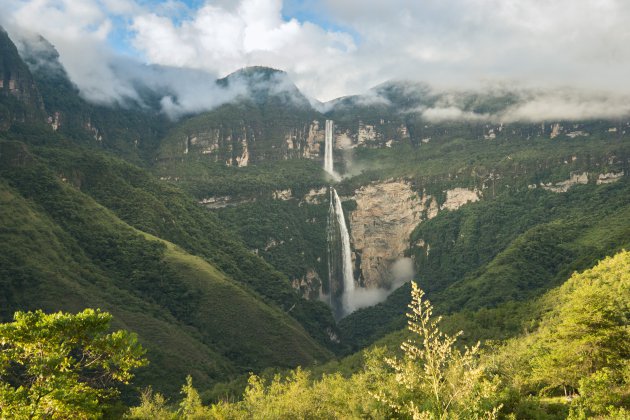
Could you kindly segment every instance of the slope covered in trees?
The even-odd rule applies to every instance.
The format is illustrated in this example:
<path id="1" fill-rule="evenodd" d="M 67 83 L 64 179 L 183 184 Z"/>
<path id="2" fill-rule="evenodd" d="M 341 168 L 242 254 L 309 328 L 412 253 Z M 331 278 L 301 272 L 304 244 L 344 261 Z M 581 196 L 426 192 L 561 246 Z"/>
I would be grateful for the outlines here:
<path id="1" fill-rule="evenodd" d="M 168 370 L 170 378 L 183 377 L 190 373 L 208 385 L 236 373 L 272 366 L 288 366 L 328 359 L 329 353 L 313 340 L 303 328 L 273 301 L 278 298 L 270 288 L 267 303 L 246 284 L 247 273 L 241 274 L 243 286 L 200 257 L 196 257 L 171 244 L 133 228 L 76 187 L 68 183 L 66 178 L 50 168 L 21 143 L 1 142 L 3 165 L 0 171 L 3 209 L 1 247 L 2 317 L 7 320 L 16 309 L 80 310 L 86 307 L 98 307 L 114 313 L 117 323 L 137 332 L 141 341 L 153 352 L 152 365 L 138 375 L 161 389 L 173 391 L 173 380 L 161 376 L 159 372 Z M 279 286 L 283 278 L 252 256 L 253 263 L 277 277 Z M 221 248 L 226 252 L 239 252 L 238 243 L 230 247 L 229 242 Z M 214 233 L 210 224 L 207 235 Z M 190 372 L 191 360 L 196 369 Z M 292 290 L 286 285 L 288 297 Z"/>
<path id="2" fill-rule="evenodd" d="M 629 184 L 625 179 L 611 185 L 583 185 L 561 194 L 536 189 L 523 192 L 505 192 L 492 199 L 470 204 L 453 212 L 443 212 L 433 219 L 421 223 L 411 235 L 411 244 L 421 240 L 430 245 L 430 250 L 425 247 L 412 247 L 410 251 L 414 257 L 419 284 L 425 289 L 439 311 L 444 314 L 468 310 L 473 311 L 531 299 L 564 282 L 574 271 L 592 267 L 597 261 L 605 256 L 630 247 L 630 228 L 627 222 L 630 216 Z M 393 293 L 386 302 L 353 313 L 340 323 L 341 330 L 356 347 L 368 344 L 404 323 L 405 299 L 409 289 L 402 289 Z"/>
<path id="3" fill-rule="evenodd" d="M 479 344 L 461 349 L 456 344 L 458 336 L 443 333 L 439 318 L 432 317 L 432 306 L 414 283 L 408 319 L 409 328 L 399 356 L 387 355 L 387 350 L 379 348 L 366 352 L 363 369 L 347 378 L 335 373 L 317 378 L 300 369 L 268 381 L 252 375 L 241 402 L 203 406 L 200 399 L 190 399 L 194 392 L 190 382 L 183 388 L 184 397 L 178 417 L 191 418 L 189 413 L 208 418 L 452 418 L 463 419 L 492 418 L 547 419 L 626 418 L 630 405 L 630 378 L 628 374 L 630 351 L 630 330 L 628 326 L 630 307 L 630 252 L 624 251 L 602 261 L 592 269 L 573 275 L 565 284 L 548 292 L 535 303 L 540 308 L 551 306 L 549 311 L 539 311 L 529 321 L 534 327 L 509 340 L 480 348 Z M 131 409 L 131 418 L 146 419 L 159 412 L 159 419 L 177 415 L 159 396 L 147 394 L 140 406 Z"/>

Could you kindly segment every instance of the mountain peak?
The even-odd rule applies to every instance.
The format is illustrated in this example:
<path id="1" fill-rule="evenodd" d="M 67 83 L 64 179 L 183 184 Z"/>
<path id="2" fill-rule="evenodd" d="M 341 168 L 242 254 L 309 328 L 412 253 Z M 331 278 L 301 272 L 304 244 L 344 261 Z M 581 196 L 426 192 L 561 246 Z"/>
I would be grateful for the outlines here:
<path id="1" fill-rule="evenodd" d="M 252 66 L 240 69 L 221 79 L 217 80 L 217 84 L 225 88 L 230 88 L 243 89 L 246 93 L 247 98 L 260 105 L 269 102 L 270 100 L 305 108 L 310 108 L 310 101 L 304 96 L 291 80 L 288 74 L 282 70 L 261 66 Z"/>
<path id="2" fill-rule="evenodd" d="M 284 77 L 288 77 L 287 73 L 282 70 L 269 67 L 261 66 L 249 66 L 237 70 L 229 74 L 225 79 L 228 79 L 236 77 L 249 78 L 258 78 L 271 79 L 279 76 Z"/>

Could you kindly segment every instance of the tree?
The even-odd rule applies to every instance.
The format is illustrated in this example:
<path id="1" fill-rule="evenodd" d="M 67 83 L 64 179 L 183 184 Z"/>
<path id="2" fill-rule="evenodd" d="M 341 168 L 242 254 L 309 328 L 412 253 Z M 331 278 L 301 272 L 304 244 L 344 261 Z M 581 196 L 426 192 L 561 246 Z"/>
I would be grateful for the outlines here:
<path id="1" fill-rule="evenodd" d="M 135 407 L 131 407 L 128 413 L 124 417 L 125 419 L 138 420 L 175 420 L 178 418 L 177 413 L 171 410 L 168 406 L 166 398 L 161 393 L 154 393 L 151 387 L 149 387 L 142 391 L 140 405 Z"/>
<path id="2" fill-rule="evenodd" d="M 192 378 L 189 374 L 186 379 L 186 383 L 182 388 L 181 393 L 184 397 L 180 403 L 179 413 L 183 419 L 190 420 L 200 419 L 199 420 L 210 418 L 210 415 L 208 411 L 202 404 L 201 398 L 198 392 L 193 386 L 192 382 Z"/>
<path id="3" fill-rule="evenodd" d="M 535 354 L 530 361 L 532 368 L 532 379 L 545 385 L 542 391 L 560 388 L 573 391 L 578 390 L 580 381 L 605 368 L 621 373 L 630 356 L 630 253 L 623 252 L 612 258 L 607 258 L 592 269 L 575 275 L 560 288 L 556 298 L 558 303 L 543 321 L 537 335 L 537 342 L 534 348 Z"/>
<path id="4" fill-rule="evenodd" d="M 496 404 L 497 383 L 486 379 L 483 366 L 479 364 L 479 344 L 462 352 L 455 347 L 458 334 L 449 337 L 437 328 L 441 318 L 432 319 L 433 308 L 429 301 L 423 300 L 424 292 L 418 288 L 417 284 L 412 282 L 412 301 L 410 306 L 408 327 L 415 337 L 403 343 L 401 347 L 404 353 L 403 359 L 389 358 L 385 360 L 394 370 L 398 387 L 375 394 L 378 399 L 387 403 L 400 415 L 409 416 L 415 419 L 488 418 L 496 418 L 501 405 Z"/>
<path id="5" fill-rule="evenodd" d="M 65 418 L 84 419 L 100 417 L 109 402 L 119 395 L 118 385 L 128 383 L 133 376 L 132 370 L 146 364 L 145 351 L 137 341 L 137 335 L 121 330 L 107 334 L 112 316 L 99 310 L 87 309 L 75 315 L 61 312 L 46 314 L 40 310 L 33 312 L 16 312 L 12 323 L 0 324 L 0 410 L 3 418 Z"/>

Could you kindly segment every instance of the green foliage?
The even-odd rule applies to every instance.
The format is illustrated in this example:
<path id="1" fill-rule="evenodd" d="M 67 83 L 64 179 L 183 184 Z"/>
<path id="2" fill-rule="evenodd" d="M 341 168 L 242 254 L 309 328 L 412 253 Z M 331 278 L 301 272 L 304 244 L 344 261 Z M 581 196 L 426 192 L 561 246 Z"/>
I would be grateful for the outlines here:
<path id="1" fill-rule="evenodd" d="M 138 373 L 140 384 L 153 384 L 156 389 L 169 395 L 178 392 L 178 383 L 190 373 L 203 388 L 236 375 L 273 366 L 291 367 L 328 359 L 331 355 L 311 338 L 301 326 L 270 299 L 263 299 L 248 287 L 201 258 L 131 227 L 82 191 L 92 191 L 91 180 L 82 184 L 83 190 L 59 179 L 59 172 L 50 170 L 39 158 L 28 154 L 29 159 L 12 159 L 0 169 L 0 312 L 6 320 L 17 309 L 33 309 L 79 311 L 87 306 L 104 308 L 115 315 L 115 320 L 120 326 L 137 331 L 142 342 L 148 348 L 152 365 Z M 268 292 L 275 298 L 283 296 L 298 300 L 284 278 L 261 259 L 252 255 L 236 240 L 222 242 L 228 235 L 209 213 L 182 198 L 181 192 L 173 190 L 173 215 L 184 214 L 187 207 L 192 209 L 191 219 L 198 215 L 201 222 L 189 225 L 200 230 L 180 229 L 178 222 L 171 231 L 161 223 L 146 222 L 145 226 L 155 226 L 194 249 L 210 256 L 215 250 L 224 254 L 212 255 L 225 266 L 233 263 L 243 283 L 252 276 L 252 283 L 262 287 L 265 281 L 280 286 L 280 293 L 272 286 Z M 158 211 L 166 207 L 148 193 L 151 202 L 136 206 L 140 211 L 132 213 L 133 203 L 141 204 L 142 195 L 136 200 L 120 200 L 117 210 L 131 220 L 139 222 L 144 211 L 157 203 Z M 139 183 L 150 179 L 140 170 L 129 167 L 130 179 Z M 307 319 L 324 305 L 318 305 L 310 312 L 297 304 L 292 313 L 300 310 L 302 318 Z M 114 206 L 116 194 L 93 188 L 103 194 L 103 203 Z M 14 154 L 27 153 L 17 147 Z"/>
<path id="2" fill-rule="evenodd" d="M 327 274 L 326 235 L 327 218 L 328 210 L 327 205 L 309 205 L 299 201 L 299 197 L 288 201 L 267 199 L 261 199 L 254 203 L 249 203 L 217 210 L 217 214 L 220 219 L 243 239 L 249 249 L 255 249 L 260 256 L 284 273 L 291 279 L 300 279 L 305 277 L 309 269 L 314 269 L 323 276 Z M 319 284 L 314 284 L 313 288 L 319 290 Z"/>
<path id="3" fill-rule="evenodd" d="M 399 386 L 390 390 L 384 389 L 377 394 L 377 398 L 388 403 L 401 416 L 417 419 L 432 419 L 497 418 L 500 407 L 495 401 L 498 383 L 485 378 L 483 366 L 479 362 L 479 344 L 460 352 L 454 345 L 458 336 L 448 336 L 437 328 L 441 318 L 432 319 L 433 307 L 427 300 L 423 300 L 424 293 L 412 282 L 412 301 L 409 306 L 411 310 L 408 314 L 410 331 L 414 337 L 401 345 L 405 356 L 401 359 L 390 358 L 385 361 L 394 369 L 396 381 Z"/>
<path id="4" fill-rule="evenodd" d="M 269 382 L 256 375 L 251 375 L 241 401 L 230 403 L 225 401 L 219 402 L 209 407 L 201 405 L 197 402 L 191 403 L 190 395 L 194 395 L 196 391 L 188 383 L 184 386 L 185 392 L 185 399 L 180 403 L 180 407 L 194 407 L 193 414 L 186 414 L 181 408 L 177 418 L 258 419 L 283 419 L 306 418 L 320 419 L 341 418 L 383 418 L 391 416 L 394 412 L 373 398 L 370 393 L 392 384 L 393 378 L 386 370 L 382 360 L 383 354 L 377 350 L 368 354 L 365 369 L 349 378 L 345 378 L 339 374 L 325 375 L 320 380 L 313 380 L 308 372 L 300 369 L 290 372 L 286 376 L 276 375 Z M 163 400 L 155 401 L 144 397 L 140 406 L 131 409 L 132 418 L 147 418 L 152 414 L 165 407 Z M 169 414 L 175 415 L 172 409 Z"/>
<path id="5" fill-rule="evenodd" d="M 79 90 L 70 79 L 60 62 L 58 52 L 46 40 L 40 39 L 34 49 L 28 41 L 22 45 L 24 58 L 31 68 L 34 80 L 43 98 L 43 104 L 47 114 L 57 122 L 56 136 L 61 142 L 97 150 L 104 149 L 123 157 L 137 164 L 145 164 L 153 160 L 159 141 L 172 124 L 165 115 L 159 112 L 158 98 L 156 94 L 139 91 L 140 100 L 128 99 L 120 103 L 100 105 L 89 102 L 81 96 Z M 27 141 L 31 144 L 60 144 L 45 139 L 51 137 L 52 131 L 49 126 L 47 135 L 33 136 L 18 136 L 18 140 Z"/>
<path id="6" fill-rule="evenodd" d="M 188 376 L 186 379 L 186 383 L 182 388 L 181 393 L 184 397 L 180 403 L 179 414 L 185 419 L 191 419 L 189 420 L 207 418 L 207 415 L 202 404 L 199 394 L 192 384 L 192 377 Z"/>
<path id="7" fill-rule="evenodd" d="M 352 418 L 477 419 L 481 418 L 546 419 L 626 418 L 628 413 L 630 368 L 628 362 L 628 299 L 630 252 L 623 252 L 612 258 L 606 259 L 593 269 L 575 275 L 564 285 L 549 292 L 530 308 L 523 309 L 523 316 L 535 316 L 529 322 L 534 331 L 509 340 L 506 345 L 490 347 L 482 353 L 478 343 L 471 347 L 458 348 L 456 342 L 461 333 L 451 335 L 444 333 L 439 325 L 441 317 L 433 318 L 433 307 L 424 297 L 424 293 L 413 283 L 409 317 L 409 331 L 401 347 L 401 357 L 392 357 L 381 347 L 364 352 L 364 361 L 354 373 L 343 376 L 338 372 L 317 376 L 300 369 L 267 380 L 252 374 L 241 401 L 233 402 L 222 401 L 210 406 L 203 406 L 189 379 L 184 387 L 178 418 L 187 418 L 185 412 L 202 413 L 205 418 L 235 419 Z M 577 381 L 572 399 L 542 396 L 563 382 L 561 378 Z M 177 415 L 175 408 L 167 408 L 164 400 L 145 398 L 140 407 L 153 407 L 151 413 L 164 408 L 171 417 Z M 564 365 L 559 352 L 572 353 L 571 365 Z M 545 369 L 537 369 L 547 359 Z M 130 411 L 135 414 L 141 408 L 135 407 Z"/>
<path id="8" fill-rule="evenodd" d="M 168 406 L 165 397 L 159 393 L 154 393 L 151 387 L 150 387 L 142 391 L 140 405 L 135 407 L 130 408 L 129 412 L 125 416 L 126 419 L 142 420 L 173 420 L 177 419 L 177 415 Z"/>
<path id="9" fill-rule="evenodd" d="M 464 309 L 467 313 L 503 307 L 500 311 L 486 312 L 485 325 L 496 330 L 489 335 L 489 327 L 479 338 L 507 338 L 520 332 L 522 323 L 528 319 L 526 314 L 518 318 L 505 309 L 532 299 L 567 280 L 573 271 L 591 267 L 599 260 L 630 246 L 630 205 L 627 198 L 630 193 L 630 184 L 625 178 L 612 185 L 590 185 L 575 187 L 566 193 L 558 194 L 538 190 L 516 193 L 502 193 L 495 198 L 467 205 L 455 211 L 442 212 L 437 216 L 420 224 L 412 234 L 411 243 L 415 243 L 421 239 L 431 247 L 412 247 L 419 284 L 426 291 L 440 314 L 458 313 Z M 405 292 L 394 292 L 384 303 L 352 313 L 340 322 L 340 329 L 356 348 L 357 343 L 366 346 L 404 322 Z M 468 335 L 476 333 L 478 326 L 470 325 L 466 330 Z"/>
<path id="10" fill-rule="evenodd" d="M 630 252 L 624 251 L 614 257 L 605 259 L 592 269 L 575 275 L 561 287 L 548 294 L 544 299 L 554 302 L 551 310 L 543 316 L 538 329 L 531 334 L 510 341 L 499 353 L 498 364 L 500 373 L 509 380 L 510 385 L 524 392 L 536 392 L 540 394 L 576 394 L 572 404 L 575 413 L 582 412 L 589 416 L 606 414 L 610 407 L 627 407 L 629 386 L 628 363 L 630 356 L 630 332 L 628 315 L 630 311 Z"/>
<path id="11" fill-rule="evenodd" d="M 146 364 L 143 348 L 138 344 L 135 334 L 121 330 L 107 334 L 112 316 L 107 313 L 87 309 L 75 315 L 60 312 L 46 315 L 43 311 L 29 312 L 16 312 L 12 323 L 0 324 L 0 412 L 4 418 L 96 418 L 101 415 L 107 403 L 119 395 L 118 384 L 127 384 L 133 377 L 132 370 Z"/>
<path id="12" fill-rule="evenodd" d="M 100 204 L 110 209 L 121 219 L 135 228 L 177 244 L 193 255 L 200 256 L 235 280 L 254 290 L 269 304 L 276 305 L 287 311 L 293 307 L 290 314 L 307 328 L 308 332 L 322 344 L 328 346 L 332 345 L 325 331 L 335 329 L 332 316 L 324 303 L 302 300 L 292 288 L 287 278 L 261 258 L 252 253 L 249 242 L 260 235 L 244 234 L 248 242 L 246 247 L 236 232 L 230 231 L 229 226 L 237 230 L 236 221 L 229 217 L 221 218 L 200 206 L 189 196 L 175 186 L 154 179 L 148 172 L 108 155 L 87 150 L 52 148 L 38 148 L 37 153 L 57 172 L 83 192 L 89 195 Z M 260 217 L 260 212 L 250 215 L 245 207 L 243 216 L 251 217 L 242 226 L 258 230 L 254 217 Z M 309 239 L 318 233 L 304 227 Z M 297 211 L 293 205 L 284 215 L 293 215 Z M 287 257 L 273 260 L 282 265 L 288 261 Z M 296 222 L 291 221 L 294 228 Z"/>

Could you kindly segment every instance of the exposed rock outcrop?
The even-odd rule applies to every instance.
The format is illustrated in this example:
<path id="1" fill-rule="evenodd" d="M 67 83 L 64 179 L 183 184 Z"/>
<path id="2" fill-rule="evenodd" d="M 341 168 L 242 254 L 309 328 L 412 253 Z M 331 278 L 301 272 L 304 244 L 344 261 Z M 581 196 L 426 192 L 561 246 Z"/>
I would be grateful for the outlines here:
<path id="1" fill-rule="evenodd" d="M 46 118 L 43 101 L 29 68 L 19 55 L 17 48 L 4 29 L 0 26 L 0 130 L 8 130 L 14 122 L 45 122 Z"/>
<path id="2" fill-rule="evenodd" d="M 392 281 L 390 268 L 393 263 L 404 255 L 404 251 L 409 247 L 409 236 L 414 229 L 423 219 L 436 216 L 438 207 L 435 198 L 427 195 L 420 197 L 412 189 L 408 182 L 401 180 L 371 184 L 358 189 L 353 197 L 356 202 L 356 209 L 349 215 L 351 236 L 354 247 L 354 258 L 355 272 L 359 270 L 359 281 L 366 287 L 370 288 L 389 285 Z"/>
<path id="3" fill-rule="evenodd" d="M 541 183 L 540 185 L 543 189 L 557 193 L 561 193 L 566 192 L 572 187 L 579 184 L 588 184 L 588 172 L 584 172 L 580 174 L 576 173 L 572 173 L 569 179 L 567 180 L 555 183 Z"/>
<path id="4" fill-rule="evenodd" d="M 352 198 L 356 203 L 356 210 L 352 211 L 349 218 L 354 255 L 355 276 L 365 288 L 388 287 L 393 280 L 392 265 L 401 258 L 410 246 L 410 235 L 419 223 L 434 217 L 442 210 L 455 210 L 466 204 L 480 200 L 480 191 L 463 188 L 456 188 L 446 191 L 446 200 L 443 205 L 439 206 L 436 198 L 424 192 L 420 194 L 416 193 L 409 182 L 402 180 L 394 180 L 386 182 L 370 184 L 357 190 Z M 421 241 L 414 245 L 428 248 L 428 244 Z"/>
<path id="5" fill-rule="evenodd" d="M 314 120 L 309 126 L 305 144 L 304 149 L 303 156 L 306 158 L 314 158 L 320 156 L 320 146 L 324 141 L 324 135 L 325 137 L 324 129 L 320 127 L 319 121 Z"/>
<path id="6" fill-rule="evenodd" d="M 287 189 L 285 190 L 276 190 L 272 193 L 273 199 L 278 200 L 286 201 L 292 198 L 292 191 L 291 189 Z"/>
<path id="7" fill-rule="evenodd" d="M 454 188 L 454 189 L 446 191 L 446 200 L 443 204 L 440 209 L 443 210 L 455 210 L 465 204 L 471 202 L 476 202 L 481 198 L 477 189 L 471 190 L 464 188 Z"/>
<path id="8" fill-rule="evenodd" d="M 313 268 L 307 270 L 307 273 L 303 277 L 299 278 L 292 279 L 291 283 L 293 288 L 297 290 L 303 298 L 314 300 L 318 298 L 320 294 L 322 283 L 321 279 L 318 274 Z"/>
<path id="9" fill-rule="evenodd" d="M 311 189 L 304 197 L 304 201 L 309 204 L 319 204 L 326 198 L 327 194 L 327 187 L 323 187 L 319 189 Z"/>
<path id="10" fill-rule="evenodd" d="M 376 141 L 378 137 L 378 134 L 375 126 L 373 125 L 365 124 L 361 121 L 359 121 L 359 126 L 357 136 L 357 141 L 359 145 L 366 143 L 364 142 L 369 142 Z"/>
<path id="11" fill-rule="evenodd" d="M 211 209 L 216 209 L 248 203 L 256 201 L 256 198 L 236 198 L 229 196 L 214 196 L 212 197 L 205 198 L 198 202 L 204 206 Z"/>
<path id="12" fill-rule="evenodd" d="M 624 175 L 624 171 L 620 171 L 622 172 L 616 173 L 612 172 L 603 174 L 599 174 L 597 181 L 596 180 L 597 185 L 613 183 L 620 180 Z"/>

